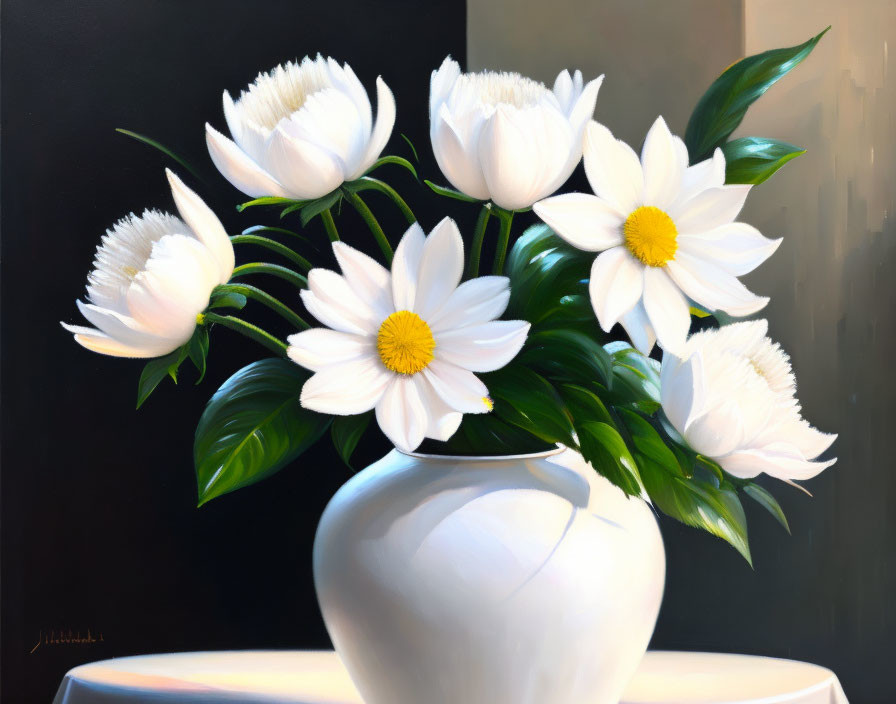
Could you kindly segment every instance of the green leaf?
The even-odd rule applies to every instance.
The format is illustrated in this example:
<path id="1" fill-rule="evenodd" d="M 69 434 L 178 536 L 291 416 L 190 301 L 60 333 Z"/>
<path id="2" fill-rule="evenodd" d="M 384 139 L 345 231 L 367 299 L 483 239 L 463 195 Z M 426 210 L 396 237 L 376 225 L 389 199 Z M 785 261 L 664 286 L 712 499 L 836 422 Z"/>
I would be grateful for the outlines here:
<path id="1" fill-rule="evenodd" d="M 341 191 L 336 190 L 318 199 L 312 201 L 301 207 L 300 219 L 303 226 L 307 226 L 312 219 L 327 210 L 338 204 L 342 197 Z M 286 208 L 281 214 L 281 218 L 296 208 Z"/>
<path id="2" fill-rule="evenodd" d="M 247 299 L 244 295 L 234 292 L 227 292 L 213 297 L 212 298 L 209 305 L 209 309 L 213 309 L 225 307 L 241 310 L 247 304 Z"/>
<path id="3" fill-rule="evenodd" d="M 243 230 L 242 234 L 247 235 L 261 235 L 265 233 L 279 234 L 283 234 L 300 239 L 313 246 L 313 244 L 309 238 L 302 234 L 285 228 L 272 226 L 260 225 L 256 225 Z"/>
<path id="4" fill-rule="evenodd" d="M 227 380 L 210 399 L 196 429 L 194 448 L 194 458 L 200 506 L 214 498 L 264 479 L 288 464 L 316 441 L 328 427 L 332 417 L 303 409 L 299 402 L 300 392 L 310 373 L 290 361 L 279 359 L 266 359 L 246 366 Z"/>
<path id="5" fill-rule="evenodd" d="M 763 487 L 752 481 L 743 486 L 743 491 L 755 501 L 768 511 L 783 527 L 789 534 L 791 531 L 787 519 L 781 507 L 775 498 Z"/>
<path id="6" fill-rule="evenodd" d="M 197 327 L 193 335 L 187 345 L 189 357 L 199 372 L 199 377 L 195 383 L 197 385 L 203 380 L 206 373 L 206 363 L 209 347 L 209 331 L 207 326 L 202 325 Z"/>
<path id="7" fill-rule="evenodd" d="M 145 365 L 138 382 L 138 395 L 136 408 L 139 409 L 146 400 L 164 378 L 168 375 L 177 383 L 177 370 L 180 364 L 186 359 L 187 353 L 186 345 L 162 357 L 153 359 Z"/>
<path id="8" fill-rule="evenodd" d="M 420 160 L 416 149 L 410 138 L 405 135 L 404 133 L 400 133 L 400 135 L 404 141 L 408 144 L 413 154 L 415 161 L 419 164 Z"/>
<path id="9" fill-rule="evenodd" d="M 193 175 L 197 179 L 204 182 L 204 180 L 201 176 L 189 163 L 166 146 L 155 140 L 146 136 L 121 128 L 116 128 L 115 131 L 125 135 L 150 146 L 160 151 L 175 161 Z"/>
<path id="10" fill-rule="evenodd" d="M 511 364 L 482 378 L 489 390 L 494 404 L 493 413 L 509 424 L 522 428 L 541 440 L 550 443 L 562 443 L 569 446 L 575 446 L 572 425 L 562 400 L 556 390 L 546 379 L 515 361 Z"/>
<path id="11" fill-rule="evenodd" d="M 574 425 L 578 426 L 585 422 L 592 421 L 602 422 L 613 425 L 614 421 L 603 401 L 595 393 L 584 387 L 572 384 L 560 384 L 558 390 L 572 417 Z"/>
<path id="12" fill-rule="evenodd" d="M 277 205 L 275 206 L 292 205 L 299 205 L 299 208 L 308 201 L 299 201 L 292 199 L 281 197 L 262 197 L 237 205 L 236 207 L 237 211 L 241 212 L 247 208 L 256 206 Z"/>
<path id="13" fill-rule="evenodd" d="M 392 164 L 400 166 L 408 170 L 413 175 L 415 179 L 419 180 L 417 172 L 415 168 L 408 160 L 398 156 L 382 156 L 365 172 L 365 175 L 370 173 L 382 166 L 389 164 Z"/>
<path id="14" fill-rule="evenodd" d="M 350 458 L 363 434 L 366 430 L 373 416 L 373 412 L 371 411 L 363 414 L 348 416 L 335 416 L 331 426 L 331 437 L 334 445 L 345 465 L 351 469 Z"/>
<path id="15" fill-rule="evenodd" d="M 598 342 L 586 334 L 575 330 L 553 329 L 534 333 L 529 336 L 519 357 L 519 362 L 543 373 L 552 379 L 583 383 L 601 380 L 608 384 L 613 372 L 613 364 L 610 356 Z"/>
<path id="16" fill-rule="evenodd" d="M 685 134 L 685 141 L 692 164 L 711 156 L 715 148 L 720 147 L 741 122 L 749 106 L 770 87 L 806 58 L 824 34 L 828 31 L 829 27 L 818 35 L 795 47 L 776 49 L 744 58 L 725 70 L 700 99 L 691 116 Z"/>
<path id="17" fill-rule="evenodd" d="M 637 464 L 626 445 L 624 440 L 615 427 L 605 422 L 589 421 L 577 425 L 579 444 L 583 457 L 589 462 L 596 471 L 621 489 L 628 495 L 640 495 L 642 488 L 641 480 Z"/>
<path id="18" fill-rule="evenodd" d="M 646 457 L 659 465 L 671 475 L 685 478 L 685 472 L 681 467 L 675 454 L 661 437 L 654 427 L 650 423 L 635 412 L 625 409 L 619 409 L 619 413 L 630 437 L 637 454 Z"/>
<path id="19" fill-rule="evenodd" d="M 479 200 L 471 197 L 459 191 L 446 187 L 438 185 L 428 180 L 424 180 L 424 183 L 434 192 L 439 195 L 466 202 L 482 202 Z"/>
<path id="20" fill-rule="evenodd" d="M 763 182 L 789 161 L 805 153 L 806 150 L 784 142 L 768 138 L 744 137 L 727 142 L 722 147 L 726 162 L 726 174 L 725 183 L 730 184 L 758 184 Z"/>

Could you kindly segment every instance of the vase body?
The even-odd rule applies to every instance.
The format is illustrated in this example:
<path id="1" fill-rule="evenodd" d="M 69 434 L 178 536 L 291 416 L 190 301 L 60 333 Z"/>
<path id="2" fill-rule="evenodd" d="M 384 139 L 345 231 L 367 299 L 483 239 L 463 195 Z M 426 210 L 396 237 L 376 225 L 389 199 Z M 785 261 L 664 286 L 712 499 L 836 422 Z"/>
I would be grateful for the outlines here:
<path id="1" fill-rule="evenodd" d="M 403 454 L 395 450 L 351 479 L 333 498 L 321 518 L 314 546 L 314 574 L 318 598 L 329 633 L 366 704 L 616 704 L 647 647 L 658 614 L 665 578 L 665 555 L 657 524 L 650 507 L 640 498 L 629 498 L 591 469 L 577 453 L 565 450 L 537 455 L 494 458 L 459 458 Z"/>

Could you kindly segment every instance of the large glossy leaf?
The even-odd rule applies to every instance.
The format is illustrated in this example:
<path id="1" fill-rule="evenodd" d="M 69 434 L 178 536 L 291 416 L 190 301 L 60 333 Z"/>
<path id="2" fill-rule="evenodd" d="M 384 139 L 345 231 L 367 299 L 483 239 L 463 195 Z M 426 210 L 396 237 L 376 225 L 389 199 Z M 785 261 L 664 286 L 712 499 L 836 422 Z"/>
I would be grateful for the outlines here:
<path id="1" fill-rule="evenodd" d="M 727 142 L 722 147 L 726 162 L 726 184 L 758 184 L 763 182 L 789 161 L 805 153 L 805 150 L 788 143 L 768 138 L 744 137 Z"/>
<path id="2" fill-rule="evenodd" d="M 331 427 L 331 436 L 334 446 L 347 467 L 352 468 L 351 457 L 357 445 L 368 426 L 373 416 L 373 411 L 357 415 L 334 417 Z"/>
<path id="3" fill-rule="evenodd" d="M 558 380 L 585 383 L 600 381 L 610 385 L 613 366 L 610 356 L 594 338 L 576 330 L 558 329 L 540 331 L 530 335 L 519 358 L 520 363 L 544 374 L 553 380 Z"/>
<path id="4" fill-rule="evenodd" d="M 716 147 L 720 147 L 741 122 L 749 106 L 769 88 L 809 55 L 828 28 L 799 46 L 771 50 L 744 58 L 725 70 L 700 99 L 691 116 L 685 134 L 685 140 L 692 163 L 708 158 Z"/>
<path id="5" fill-rule="evenodd" d="M 145 365 L 138 382 L 138 395 L 136 408 L 139 409 L 159 384 L 166 376 L 170 376 L 175 383 L 177 382 L 177 372 L 180 365 L 188 356 L 188 344 L 162 357 L 152 359 Z"/>
<path id="6" fill-rule="evenodd" d="M 545 378 L 519 363 L 515 363 L 484 377 L 494 404 L 493 413 L 505 422 L 523 429 L 543 441 L 549 443 L 562 443 L 569 446 L 574 446 L 572 424 L 562 400 L 556 390 Z"/>
<path id="7" fill-rule="evenodd" d="M 743 491 L 751 498 L 768 511 L 784 528 L 789 533 L 791 532 L 787 519 L 780 505 L 767 489 L 754 482 L 750 481 L 743 487 Z"/>
<path id="8" fill-rule="evenodd" d="M 642 489 L 637 463 L 629 451 L 624 440 L 615 427 L 605 422 L 590 421 L 576 425 L 581 454 L 598 473 L 605 477 L 629 495 L 641 495 Z"/>
<path id="9" fill-rule="evenodd" d="M 303 409 L 299 402 L 301 389 L 309 373 L 291 362 L 279 359 L 265 359 L 243 368 L 227 380 L 209 401 L 197 427 L 194 445 L 194 458 L 200 506 L 209 500 L 266 478 L 293 460 L 318 439 L 330 423 L 331 417 Z"/>

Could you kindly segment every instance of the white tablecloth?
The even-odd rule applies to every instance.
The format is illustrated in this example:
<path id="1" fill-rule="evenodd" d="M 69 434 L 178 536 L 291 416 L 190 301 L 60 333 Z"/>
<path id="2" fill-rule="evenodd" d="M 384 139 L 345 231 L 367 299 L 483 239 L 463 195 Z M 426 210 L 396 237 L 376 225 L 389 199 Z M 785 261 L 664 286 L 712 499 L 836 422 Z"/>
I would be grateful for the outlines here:
<path id="1" fill-rule="evenodd" d="M 170 654 L 119 658 L 76 667 L 65 676 L 53 704 L 112 704 L 162 702 L 185 704 L 264 704 L 364 704 L 335 652 L 321 651 L 247 651 Z M 848 704 L 835 673 L 820 666 L 795 661 L 761 657 L 724 654 L 648 651 L 621 704 Z"/>

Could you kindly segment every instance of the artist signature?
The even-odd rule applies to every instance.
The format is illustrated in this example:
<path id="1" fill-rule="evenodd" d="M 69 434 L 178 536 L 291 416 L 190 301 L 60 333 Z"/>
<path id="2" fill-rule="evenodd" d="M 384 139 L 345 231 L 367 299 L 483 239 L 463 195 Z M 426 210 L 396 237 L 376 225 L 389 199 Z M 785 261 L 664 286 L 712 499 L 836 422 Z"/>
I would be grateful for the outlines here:
<path id="1" fill-rule="evenodd" d="M 94 633 L 89 628 L 83 636 L 80 630 L 75 631 L 68 629 L 66 630 L 51 630 L 47 632 L 40 631 L 38 641 L 30 651 L 30 653 L 34 653 L 43 646 L 63 645 L 74 644 L 91 644 L 104 642 L 104 638 L 102 633 Z"/>

